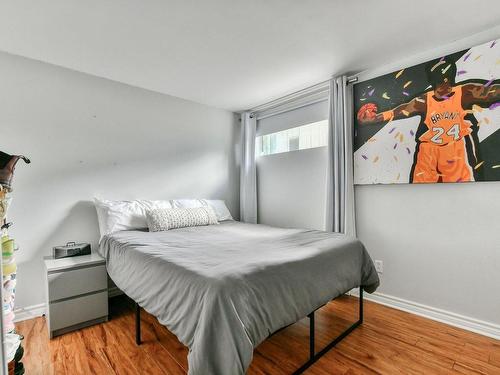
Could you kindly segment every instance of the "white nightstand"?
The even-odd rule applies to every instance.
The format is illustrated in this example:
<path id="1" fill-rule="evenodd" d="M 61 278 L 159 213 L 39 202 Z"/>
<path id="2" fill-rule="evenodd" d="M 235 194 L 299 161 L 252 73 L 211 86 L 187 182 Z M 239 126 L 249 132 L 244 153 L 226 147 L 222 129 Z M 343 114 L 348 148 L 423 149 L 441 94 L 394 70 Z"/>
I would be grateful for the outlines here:
<path id="1" fill-rule="evenodd" d="M 107 276 L 105 259 L 96 254 L 77 256 L 68 258 L 54 259 L 50 257 L 44 257 L 46 272 L 46 298 L 47 308 L 46 319 L 50 338 L 81 328 L 106 321 L 108 317 L 108 303 Z"/>

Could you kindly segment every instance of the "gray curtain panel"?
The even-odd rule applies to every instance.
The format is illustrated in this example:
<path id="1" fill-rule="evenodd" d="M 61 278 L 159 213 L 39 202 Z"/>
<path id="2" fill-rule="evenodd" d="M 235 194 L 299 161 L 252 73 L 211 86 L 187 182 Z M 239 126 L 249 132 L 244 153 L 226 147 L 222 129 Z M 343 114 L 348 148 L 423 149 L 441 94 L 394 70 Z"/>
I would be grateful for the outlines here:
<path id="1" fill-rule="evenodd" d="M 326 220 L 325 221 L 327 231 L 343 233 L 354 236 L 356 235 L 355 220 L 353 174 L 353 153 L 352 86 L 347 84 L 347 76 L 342 76 L 331 79 L 330 84 L 329 115 L 328 156 Z"/>
<path id="2" fill-rule="evenodd" d="M 240 178 L 240 219 L 242 222 L 253 223 L 257 223 L 257 196 L 256 173 L 255 148 L 256 126 L 256 118 L 250 116 L 250 112 L 246 112 L 241 115 L 241 137 L 242 152 Z"/>

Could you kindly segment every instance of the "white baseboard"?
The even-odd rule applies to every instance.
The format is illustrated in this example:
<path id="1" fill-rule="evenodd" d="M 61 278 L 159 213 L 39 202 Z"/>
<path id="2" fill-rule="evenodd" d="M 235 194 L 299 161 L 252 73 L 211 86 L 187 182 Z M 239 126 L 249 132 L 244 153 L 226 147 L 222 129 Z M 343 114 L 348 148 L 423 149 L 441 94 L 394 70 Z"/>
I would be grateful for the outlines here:
<path id="1" fill-rule="evenodd" d="M 110 298 L 125 294 L 119 289 L 119 288 L 115 286 L 108 289 L 108 297 Z"/>
<path id="2" fill-rule="evenodd" d="M 500 341 L 500 325 L 480 320 L 426 305 L 396 297 L 377 292 L 372 294 L 364 293 L 364 299 L 372 301 L 390 307 L 407 312 L 456 327 L 483 335 Z M 358 296 L 358 290 L 356 289 L 350 292 L 351 295 Z"/>
<path id="3" fill-rule="evenodd" d="M 22 308 L 14 310 L 15 317 L 14 322 L 18 322 L 34 318 L 39 317 L 45 314 L 46 310 L 46 306 L 44 302 L 41 304 L 35 305 Z"/>

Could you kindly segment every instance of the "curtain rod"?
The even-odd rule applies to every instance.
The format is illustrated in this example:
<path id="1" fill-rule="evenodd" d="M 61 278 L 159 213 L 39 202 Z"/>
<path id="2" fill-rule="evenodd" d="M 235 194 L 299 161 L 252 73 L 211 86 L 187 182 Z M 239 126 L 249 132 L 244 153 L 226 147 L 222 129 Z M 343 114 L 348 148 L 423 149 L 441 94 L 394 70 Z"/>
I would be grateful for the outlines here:
<path id="1" fill-rule="evenodd" d="M 274 111 L 261 115 L 257 113 L 250 115 L 256 117 L 256 120 L 260 120 L 278 115 L 284 113 L 305 107 L 315 104 L 323 102 L 328 101 L 327 97 L 323 98 L 320 98 L 310 101 L 296 105 L 297 106 L 288 107 L 284 109 L 278 109 Z"/>
<path id="2" fill-rule="evenodd" d="M 257 113 L 275 108 L 294 101 L 308 96 L 313 94 L 317 94 L 326 91 L 329 87 L 330 79 L 318 83 L 282 97 L 260 105 L 255 107 L 250 110 L 250 117 L 255 117 Z M 358 76 L 351 76 L 347 78 L 347 84 L 352 84 L 358 81 Z"/>

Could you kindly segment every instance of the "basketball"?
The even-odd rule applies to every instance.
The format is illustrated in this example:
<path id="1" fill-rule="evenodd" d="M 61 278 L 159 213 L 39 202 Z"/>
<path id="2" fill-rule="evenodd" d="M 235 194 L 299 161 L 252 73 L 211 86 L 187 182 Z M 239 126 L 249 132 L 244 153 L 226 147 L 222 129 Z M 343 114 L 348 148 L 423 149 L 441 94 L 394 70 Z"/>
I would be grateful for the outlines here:
<path id="1" fill-rule="evenodd" d="M 374 103 L 367 103 L 362 106 L 359 110 L 357 116 L 358 121 L 368 120 L 372 120 L 376 117 L 378 108 Z"/>

